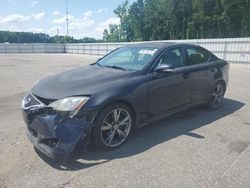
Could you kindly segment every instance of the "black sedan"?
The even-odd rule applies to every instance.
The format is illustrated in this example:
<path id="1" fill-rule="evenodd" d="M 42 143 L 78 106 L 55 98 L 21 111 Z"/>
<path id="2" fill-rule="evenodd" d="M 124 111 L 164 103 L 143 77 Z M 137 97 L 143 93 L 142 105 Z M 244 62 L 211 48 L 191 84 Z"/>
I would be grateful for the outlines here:
<path id="1" fill-rule="evenodd" d="M 205 49 L 196 45 L 169 43 L 139 43 L 125 46 L 115 50 L 97 61 L 93 64 L 48 77 L 38 82 L 25 97 L 22 102 L 22 106 L 23 118 L 27 125 L 27 136 L 36 148 L 51 158 L 64 160 L 71 156 L 76 148 L 79 144 L 85 147 L 91 143 L 101 149 L 113 149 L 123 144 L 132 132 L 135 129 L 159 119 L 198 105 L 204 105 L 213 110 L 217 109 L 221 106 L 228 81 L 228 76 L 229 64 L 225 61 L 218 58 L 213 54 Z"/>

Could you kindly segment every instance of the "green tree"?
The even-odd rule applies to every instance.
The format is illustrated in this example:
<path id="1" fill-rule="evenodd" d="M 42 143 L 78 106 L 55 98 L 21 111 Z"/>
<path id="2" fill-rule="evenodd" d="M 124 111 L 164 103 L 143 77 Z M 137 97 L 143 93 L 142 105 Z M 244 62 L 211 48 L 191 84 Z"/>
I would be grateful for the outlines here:
<path id="1" fill-rule="evenodd" d="M 175 39 L 200 38 L 236 37 L 245 37 L 250 35 L 250 0 L 169 0 L 138 0 L 129 5 L 128 1 L 126 1 L 117 7 L 114 12 L 121 19 L 120 32 L 122 41 L 154 40 Z"/>
<path id="2" fill-rule="evenodd" d="M 103 33 L 103 40 L 106 42 L 108 42 L 109 37 L 109 33 L 107 29 L 105 29 Z"/>
<path id="3" fill-rule="evenodd" d="M 117 7 L 114 11 L 114 12 L 120 19 L 120 26 L 118 27 L 119 31 L 118 30 L 119 36 L 120 41 L 132 41 L 134 37 L 133 31 L 131 27 L 131 21 L 129 11 L 129 1 L 127 0 L 126 1 Z"/>
<path id="4" fill-rule="evenodd" d="M 130 30 L 131 35 L 131 39 L 134 40 L 148 40 L 149 38 L 147 33 L 145 29 L 144 12 L 145 14 L 144 5 L 144 1 L 142 0 L 138 0 L 131 5 L 129 9 L 129 14 L 128 18 L 130 22 L 130 26 L 131 32 Z"/>

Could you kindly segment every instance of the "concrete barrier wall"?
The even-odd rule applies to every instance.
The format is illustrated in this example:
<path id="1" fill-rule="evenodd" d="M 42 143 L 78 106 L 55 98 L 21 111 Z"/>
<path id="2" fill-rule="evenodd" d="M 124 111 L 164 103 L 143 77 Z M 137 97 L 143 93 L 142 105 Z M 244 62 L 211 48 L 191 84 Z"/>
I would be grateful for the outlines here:
<path id="1" fill-rule="evenodd" d="M 224 59 L 230 62 L 239 63 L 250 63 L 250 38 L 233 38 L 231 39 L 202 39 L 182 40 L 178 40 L 156 41 L 151 41 L 154 42 L 170 42 L 189 43 L 196 44 L 204 47 L 209 50 L 215 54 L 220 58 Z M 136 42 L 132 42 L 130 43 L 96 43 L 86 44 L 88 43 L 80 44 L 66 44 L 65 47 L 65 52 L 68 53 L 78 54 L 99 55 L 104 55 L 115 49 L 119 47 L 128 44 L 132 44 Z"/>
<path id="2" fill-rule="evenodd" d="M 44 43 L 35 43 L 33 44 L 0 44 L 0 53 L 65 53 L 65 45 L 63 44 Z"/>
<path id="3" fill-rule="evenodd" d="M 98 55 L 102 56 L 117 48 L 127 44 L 132 44 L 137 42 L 132 42 L 130 43 L 92 43 L 70 44 L 52 44 L 48 43 L 44 44 L 45 43 L 37 44 L 39 43 L 29 44 L 0 44 L 0 53 L 64 53 L 81 54 L 94 55 Z M 150 42 L 170 42 L 189 43 L 196 44 L 202 46 L 211 51 L 215 54 L 220 58 L 224 59 L 230 62 L 239 63 L 250 63 L 250 38 L 233 38 L 229 39 L 203 39 L 181 40 L 177 40 L 155 41 Z"/>

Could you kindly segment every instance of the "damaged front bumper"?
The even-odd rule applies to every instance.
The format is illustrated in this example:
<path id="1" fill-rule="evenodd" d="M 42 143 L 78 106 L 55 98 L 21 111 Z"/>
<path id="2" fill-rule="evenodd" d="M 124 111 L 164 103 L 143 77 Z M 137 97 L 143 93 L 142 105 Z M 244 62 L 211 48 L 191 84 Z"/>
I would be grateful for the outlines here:
<path id="1" fill-rule="evenodd" d="M 36 148 L 47 156 L 53 159 L 60 161 L 65 161 L 73 155 L 74 150 L 77 145 L 82 139 L 87 143 L 88 136 L 90 132 L 91 123 L 88 122 L 81 119 L 74 118 L 70 118 L 66 116 L 59 114 L 48 113 L 45 108 L 37 108 L 32 109 L 22 109 L 23 118 L 27 126 L 27 137 Z"/>

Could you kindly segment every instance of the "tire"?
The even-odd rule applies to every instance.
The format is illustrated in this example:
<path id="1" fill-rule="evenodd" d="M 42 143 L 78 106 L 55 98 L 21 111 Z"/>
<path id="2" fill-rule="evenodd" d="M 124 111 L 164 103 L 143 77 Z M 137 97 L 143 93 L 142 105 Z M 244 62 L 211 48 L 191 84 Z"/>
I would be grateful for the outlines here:
<path id="1" fill-rule="evenodd" d="M 92 137 L 94 145 L 98 148 L 104 150 L 110 150 L 115 149 L 123 144 L 127 139 L 130 135 L 133 129 L 134 125 L 135 122 L 133 113 L 131 109 L 126 105 L 122 103 L 115 103 L 106 107 L 101 111 L 96 120 L 96 127 L 94 128 Z"/>
<path id="2" fill-rule="evenodd" d="M 213 88 L 212 92 L 211 93 L 209 101 L 207 105 L 210 110 L 215 110 L 217 109 L 222 105 L 224 97 L 225 91 L 225 84 L 224 86 L 223 82 L 217 82 Z"/>

